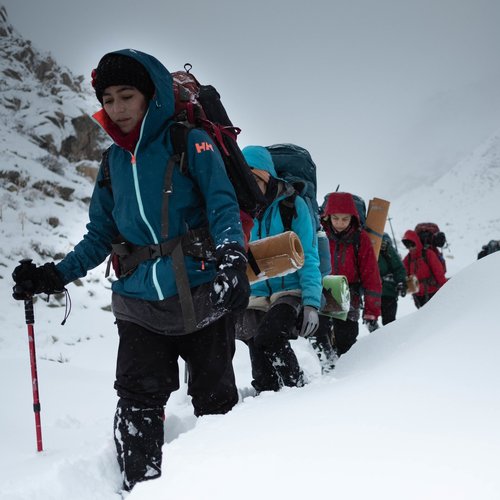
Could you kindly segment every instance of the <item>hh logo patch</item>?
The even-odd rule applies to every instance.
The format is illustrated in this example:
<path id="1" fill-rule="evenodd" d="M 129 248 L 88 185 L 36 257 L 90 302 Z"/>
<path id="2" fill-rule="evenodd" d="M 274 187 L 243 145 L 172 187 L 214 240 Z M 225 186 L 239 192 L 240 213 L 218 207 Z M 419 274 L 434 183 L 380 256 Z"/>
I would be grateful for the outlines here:
<path id="1" fill-rule="evenodd" d="M 196 150 L 198 154 L 199 154 L 205 151 L 213 151 L 213 145 L 209 143 L 205 142 L 201 142 L 203 143 L 195 143 Z"/>

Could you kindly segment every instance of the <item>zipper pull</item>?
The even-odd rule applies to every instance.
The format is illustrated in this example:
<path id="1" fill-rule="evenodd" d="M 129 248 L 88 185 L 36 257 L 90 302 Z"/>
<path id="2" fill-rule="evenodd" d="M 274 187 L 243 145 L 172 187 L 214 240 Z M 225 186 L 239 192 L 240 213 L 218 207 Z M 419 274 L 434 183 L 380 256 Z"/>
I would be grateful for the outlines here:
<path id="1" fill-rule="evenodd" d="M 205 269 L 205 262 L 203 259 L 201 262 L 201 270 L 204 271 Z"/>
<path id="2" fill-rule="evenodd" d="M 131 154 L 131 163 L 132 165 L 136 165 L 136 158 L 134 154 Z"/>

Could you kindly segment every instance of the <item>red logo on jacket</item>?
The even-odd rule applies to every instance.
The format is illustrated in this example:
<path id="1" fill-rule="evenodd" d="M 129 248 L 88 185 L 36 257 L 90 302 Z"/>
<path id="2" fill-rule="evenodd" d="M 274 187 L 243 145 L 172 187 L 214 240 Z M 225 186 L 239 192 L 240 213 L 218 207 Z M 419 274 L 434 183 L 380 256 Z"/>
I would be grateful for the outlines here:
<path id="1" fill-rule="evenodd" d="M 199 154 L 205 151 L 213 151 L 213 145 L 209 143 L 205 142 L 201 142 L 203 143 L 195 143 L 196 150 L 198 154 Z"/>

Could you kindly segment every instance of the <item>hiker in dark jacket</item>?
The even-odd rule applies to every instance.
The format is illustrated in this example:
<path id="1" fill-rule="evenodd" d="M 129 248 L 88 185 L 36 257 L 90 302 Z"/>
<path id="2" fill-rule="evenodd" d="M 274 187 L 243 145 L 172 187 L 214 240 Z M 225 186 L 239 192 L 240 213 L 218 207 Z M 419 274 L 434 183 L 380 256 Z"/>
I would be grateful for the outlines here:
<path id="1" fill-rule="evenodd" d="M 478 254 L 477 258 L 478 260 L 485 257 L 486 256 L 496 252 L 500 251 L 500 240 L 490 240 L 487 244 L 483 245 L 480 252 Z"/>
<path id="2" fill-rule="evenodd" d="M 304 249 L 304 264 L 302 268 L 286 276 L 273 278 L 252 284 L 250 302 L 244 315 L 237 336 L 248 344 L 252 367 L 253 386 L 258 392 L 267 391 L 276 391 L 285 386 L 291 387 L 304 385 L 304 375 L 289 341 L 299 335 L 308 337 L 316 331 L 319 320 L 318 311 L 320 304 L 322 287 L 316 236 L 308 207 L 302 198 L 296 196 L 294 201 L 296 216 L 292 219 L 291 228 L 298 236 Z M 278 178 L 271 155 L 266 148 L 259 146 L 247 146 L 243 151 L 244 157 L 252 169 L 263 192 L 274 200 L 261 216 L 255 220 L 250 242 L 285 232 L 280 209 L 280 203 L 295 192 L 293 187 Z"/>
<path id="3" fill-rule="evenodd" d="M 332 319 L 334 343 L 338 356 L 346 353 L 356 341 L 359 333 L 359 327 L 358 323 L 364 299 L 363 319 L 371 332 L 378 327 L 377 320 L 380 315 L 381 295 L 381 282 L 377 262 L 371 241 L 366 231 L 361 228 L 359 216 L 351 193 L 334 192 L 329 195 L 324 206 L 321 220 L 330 244 L 332 275 L 345 275 L 349 284 L 351 300 L 348 316 L 345 321 L 336 318 Z"/>
<path id="4" fill-rule="evenodd" d="M 119 260 L 118 279 L 112 283 L 112 305 L 120 338 L 117 361 L 115 388 L 119 397 L 115 418 L 115 442 L 125 490 L 129 490 L 138 482 L 161 475 L 164 415 L 164 407 L 171 393 L 179 388 L 178 357 L 184 358 L 189 372 L 188 392 L 191 396 L 196 416 L 227 413 L 238 401 L 232 362 L 235 347 L 232 311 L 245 308 L 248 302 L 249 286 L 246 271 L 247 262 L 237 200 L 217 148 L 203 130 L 193 129 L 187 136 L 187 172 L 183 174 L 173 157 L 170 129 L 174 112 L 174 94 L 171 74 L 157 59 L 141 52 L 129 49 L 106 54 L 92 73 L 94 90 L 102 108 L 93 117 L 113 142 L 101 166 L 90 204 L 87 234 L 61 262 L 39 266 L 18 266 L 14 272 L 14 298 L 21 300 L 36 293 L 55 293 L 103 262 L 114 249 Z M 173 188 L 169 190 L 163 182 L 171 176 Z"/>
<path id="5" fill-rule="evenodd" d="M 411 230 L 407 230 L 404 235 L 402 242 L 408 250 L 408 254 L 404 257 L 403 262 L 408 276 L 416 276 L 419 284 L 419 291 L 413 294 L 414 303 L 417 308 L 421 307 L 429 301 L 447 280 L 441 262 L 435 253 L 424 249 L 419 237 L 415 231 Z"/>
<path id="6" fill-rule="evenodd" d="M 382 282 L 381 316 L 382 320 L 382 325 L 386 325 L 396 319 L 399 294 L 403 297 L 406 295 L 406 271 L 401 258 L 392 244 L 390 237 L 387 233 L 384 233 L 381 245 L 378 261 L 379 270 Z"/>

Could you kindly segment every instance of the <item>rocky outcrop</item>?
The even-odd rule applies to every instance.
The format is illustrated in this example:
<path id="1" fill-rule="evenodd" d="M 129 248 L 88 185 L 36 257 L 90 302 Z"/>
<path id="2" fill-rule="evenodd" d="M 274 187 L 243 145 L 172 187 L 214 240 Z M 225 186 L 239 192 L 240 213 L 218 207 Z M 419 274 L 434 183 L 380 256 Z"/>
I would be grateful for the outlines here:
<path id="1" fill-rule="evenodd" d="M 0 7 L 0 124 L 15 130 L 51 155 L 63 157 L 72 163 L 85 160 L 98 161 L 104 146 L 105 137 L 100 128 L 88 117 L 95 110 L 95 98 L 89 88 L 84 88 L 84 76 L 74 76 L 70 70 L 59 65 L 50 54 L 43 54 L 34 47 L 31 42 L 19 35 L 9 22 L 5 7 Z"/>
<path id="2" fill-rule="evenodd" d="M 72 119 L 72 123 L 75 133 L 62 141 L 60 154 L 70 161 L 75 162 L 85 160 L 92 160 L 99 161 L 101 157 L 102 149 L 101 145 L 103 138 L 100 128 L 96 126 L 95 122 L 87 115 L 82 115 Z"/>

